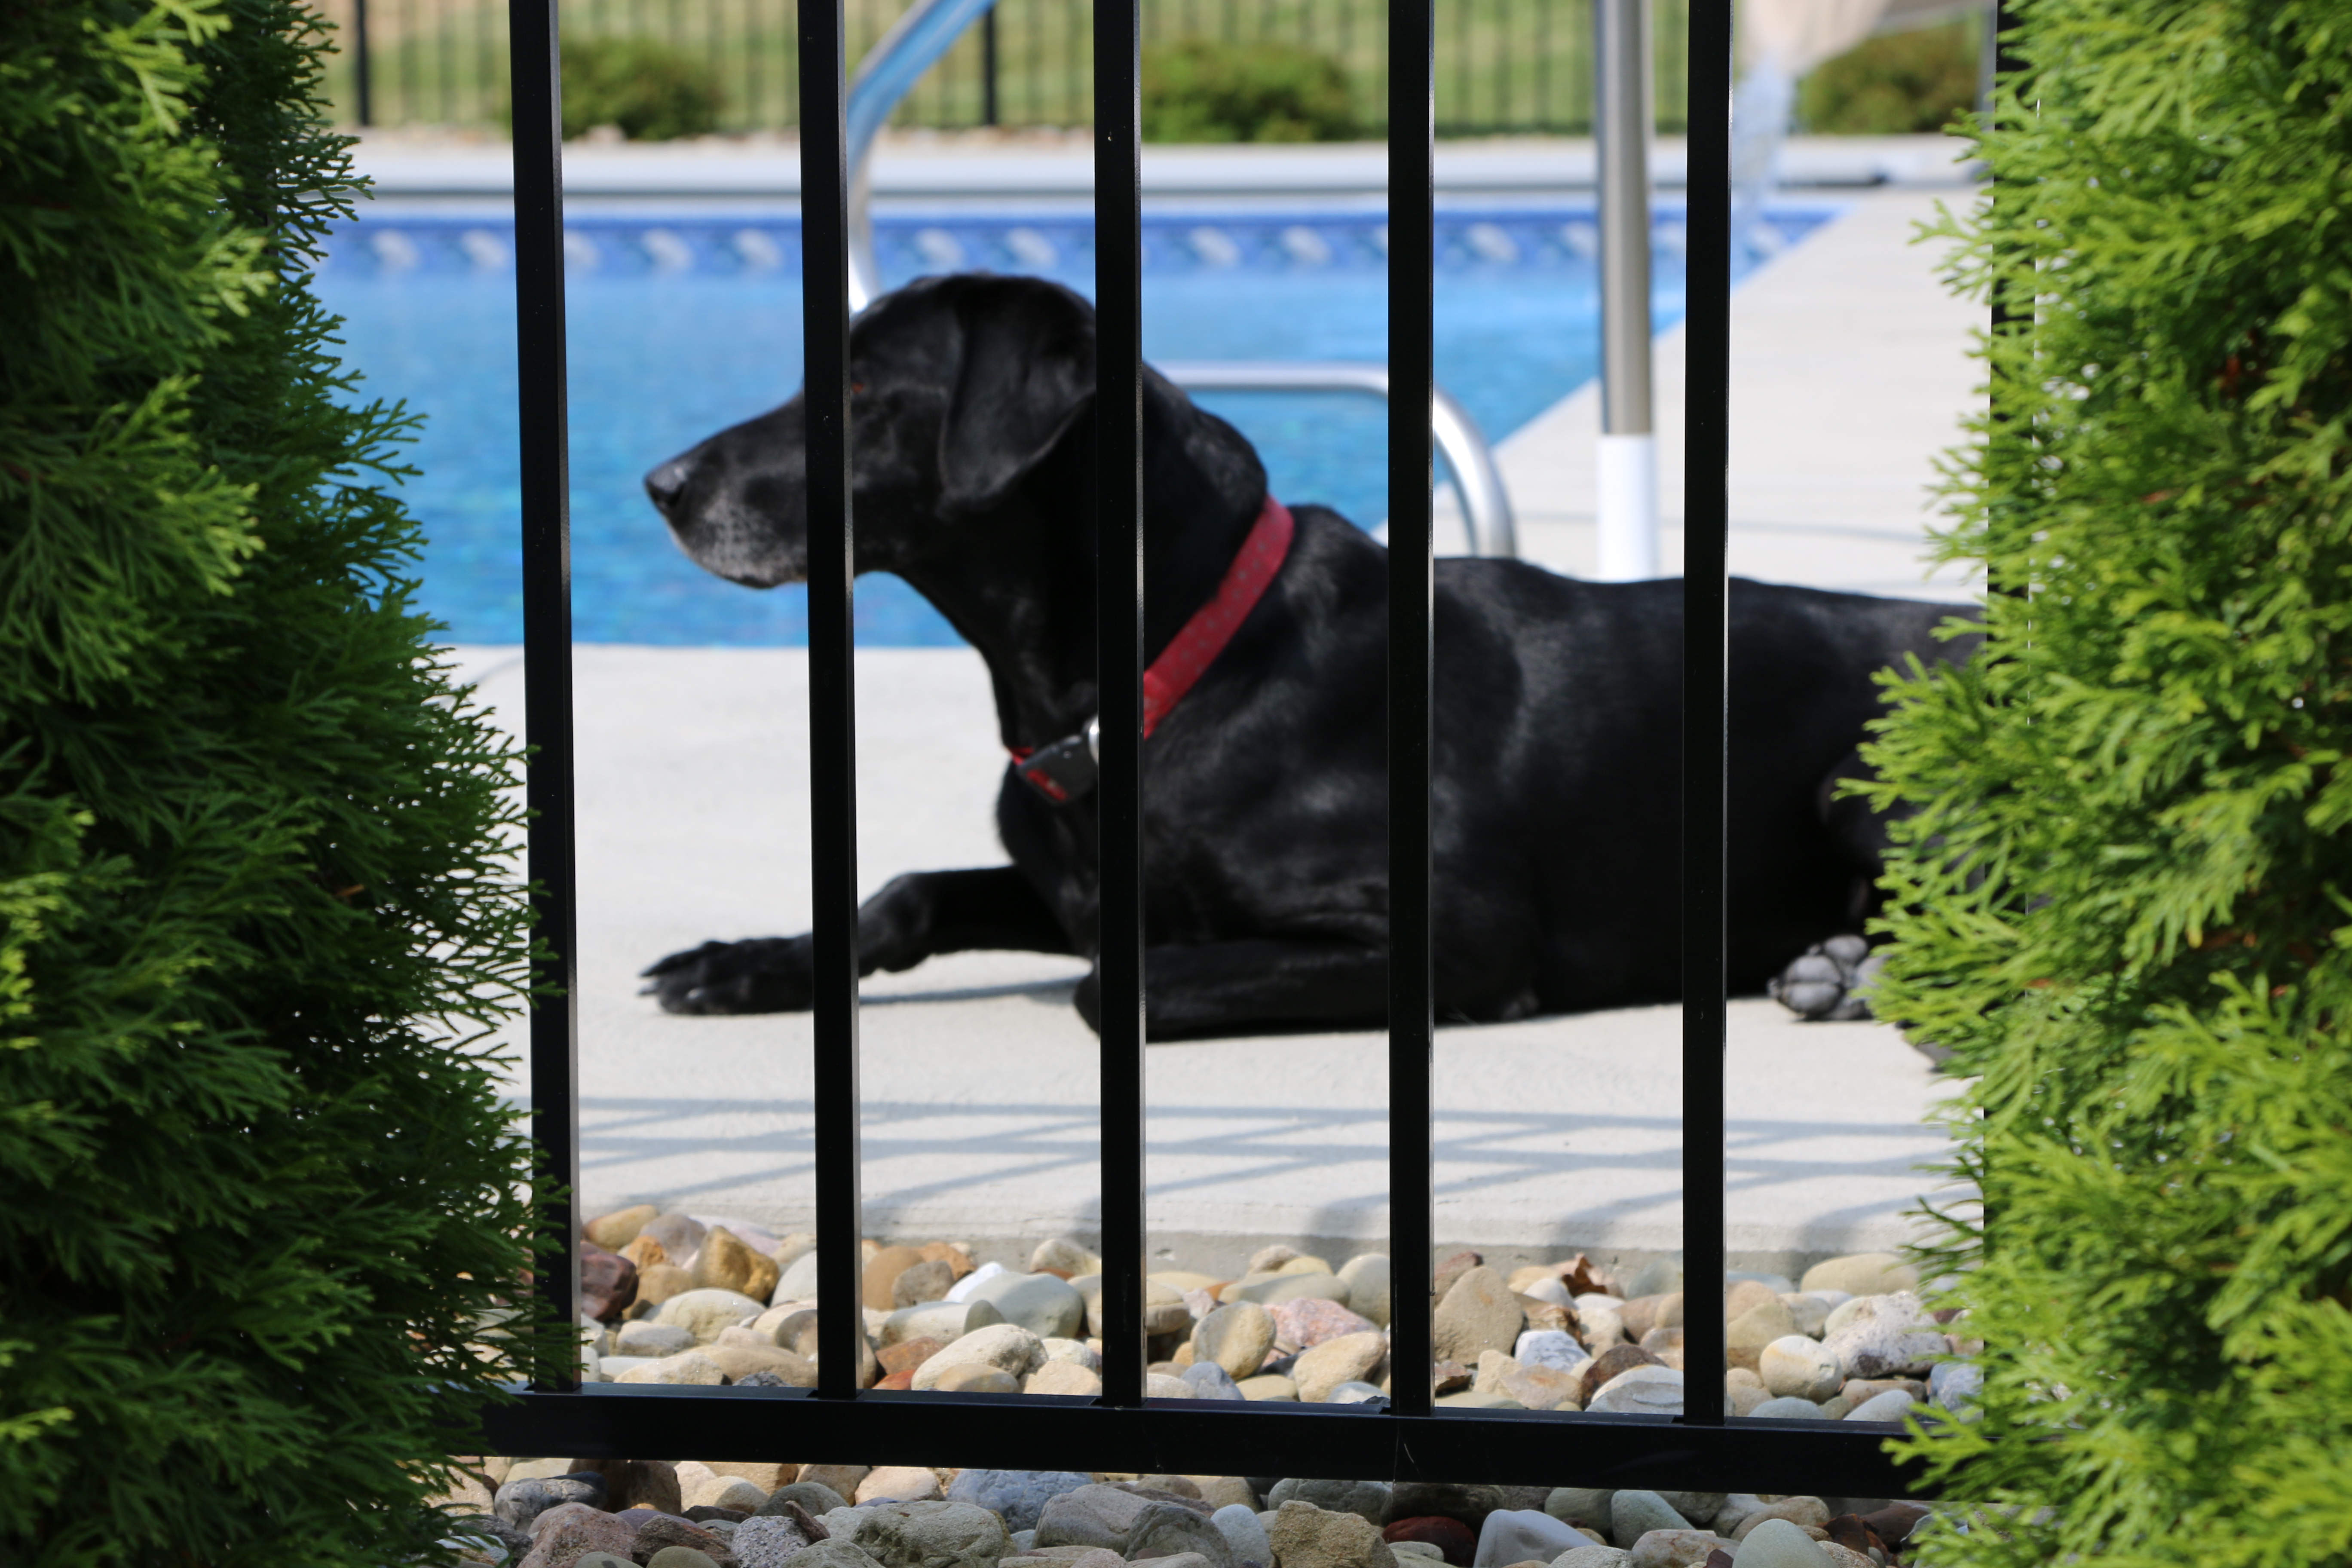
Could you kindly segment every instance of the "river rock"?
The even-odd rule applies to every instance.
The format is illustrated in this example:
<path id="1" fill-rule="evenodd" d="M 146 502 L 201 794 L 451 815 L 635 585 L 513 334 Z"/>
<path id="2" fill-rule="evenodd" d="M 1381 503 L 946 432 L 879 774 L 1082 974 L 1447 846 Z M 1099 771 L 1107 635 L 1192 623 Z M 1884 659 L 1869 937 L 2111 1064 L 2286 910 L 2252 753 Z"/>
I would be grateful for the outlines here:
<path id="1" fill-rule="evenodd" d="M 1851 1409 L 1843 1420 L 1895 1423 L 1902 1421 L 1917 1402 L 1907 1391 L 1897 1389 L 1882 1393 Z"/>
<path id="2" fill-rule="evenodd" d="M 631 1554 L 638 1559 L 677 1549 L 697 1552 L 714 1563 L 730 1563 L 735 1561 L 730 1546 L 711 1531 L 673 1514 L 658 1513 L 635 1527 Z"/>
<path id="3" fill-rule="evenodd" d="M 941 1393 L 998 1394 L 1017 1394 L 1024 1391 L 1026 1380 L 1003 1368 L 983 1363 L 963 1363 L 947 1366 L 929 1386 Z M 918 1386 L 910 1376 L 907 1386 Z"/>
<path id="4" fill-rule="evenodd" d="M 1278 1342 L 1303 1351 L 1342 1337 L 1377 1331 L 1378 1326 L 1366 1317 L 1335 1301 L 1314 1297 L 1278 1303 L 1268 1310 L 1275 1322 Z"/>
<path id="5" fill-rule="evenodd" d="M 1626 1552 L 1608 1545 L 1588 1544 L 1573 1550 L 1554 1560 L 1549 1568 L 1626 1568 L 1631 1555 Z"/>
<path id="6" fill-rule="evenodd" d="M 1474 1532 L 1479 1531 L 1489 1514 L 1510 1504 L 1500 1487 L 1484 1484 L 1426 1482 L 1398 1482 L 1392 1489 L 1385 1517 L 1389 1521 L 1437 1516 L 1457 1520 Z"/>
<path id="7" fill-rule="evenodd" d="M 905 1503 L 938 1500 L 942 1495 L 938 1473 L 927 1467 L 886 1466 L 874 1468 L 857 1482 L 854 1497 L 855 1505 L 863 1506 L 887 1501 Z"/>
<path id="8" fill-rule="evenodd" d="M 1302 1500 L 1329 1511 L 1355 1513 L 1375 1526 L 1381 1525 L 1390 1500 L 1390 1488 L 1378 1482 L 1295 1478 L 1283 1479 L 1266 1493 L 1266 1509 L 1276 1512 L 1286 1501 Z"/>
<path id="9" fill-rule="evenodd" d="M 1796 1292 L 1781 1294 L 1778 1299 L 1790 1310 L 1797 1333 L 1818 1339 L 1826 1330 L 1826 1321 L 1832 1304 L 1823 1297 L 1818 1294 Z"/>
<path id="10" fill-rule="evenodd" d="M 722 1329 L 756 1319 L 765 1310 L 767 1303 L 731 1289 L 697 1287 L 664 1300 L 653 1321 L 683 1328 L 693 1333 L 698 1345 L 715 1343 Z"/>
<path id="11" fill-rule="evenodd" d="M 1252 1301 L 1265 1306 L 1306 1299 L 1330 1300 L 1344 1307 L 1352 1307 L 1351 1289 L 1347 1281 L 1328 1273 L 1307 1273 L 1303 1274 L 1276 1274 L 1243 1281 L 1228 1289 L 1223 1297 L 1228 1301 Z"/>
<path id="12" fill-rule="evenodd" d="M 1597 1389 L 1582 1408 L 1592 1413 L 1668 1415 L 1682 1413 L 1684 1399 L 1684 1373 L 1663 1365 L 1643 1365 L 1631 1368 Z"/>
<path id="13" fill-rule="evenodd" d="M 1232 1560 L 1242 1568 L 1274 1568 L 1274 1557 L 1270 1538 L 1256 1511 L 1246 1503 L 1236 1502 L 1219 1507 L 1210 1521 L 1223 1537 Z"/>
<path id="14" fill-rule="evenodd" d="M 861 1274 L 860 1286 L 862 1304 L 866 1310 L 888 1311 L 894 1308 L 893 1293 L 898 1278 L 909 1268 L 925 1260 L 918 1248 L 901 1245 L 882 1247 L 866 1261 Z"/>
<path id="15" fill-rule="evenodd" d="M 1038 1244 L 1028 1260 L 1028 1272 L 1036 1273 L 1057 1269 L 1066 1278 L 1101 1273 L 1102 1259 L 1076 1240 L 1066 1237 L 1050 1238 Z"/>
<path id="16" fill-rule="evenodd" d="M 924 1363 L 915 1373 L 909 1386 L 919 1390 L 938 1386 L 940 1377 L 951 1367 L 978 1364 L 999 1369 L 1013 1378 L 1016 1392 L 1020 1380 L 1037 1370 L 1045 1359 L 1040 1337 L 1016 1324 L 999 1323 L 966 1334 Z"/>
<path id="17" fill-rule="evenodd" d="M 677 1354 L 694 1348 L 698 1342 L 692 1330 L 680 1324 L 647 1320 L 638 1320 L 623 1323 L 614 1335 L 614 1353 L 624 1356 L 658 1358 Z"/>
<path id="18" fill-rule="evenodd" d="M 849 1507 L 847 1500 L 827 1482 L 802 1479 L 777 1488 L 755 1512 L 757 1516 L 793 1518 L 803 1516 L 812 1521 L 822 1518 L 826 1513 Z M 802 1474 L 805 1478 L 809 1467 L 803 1467 Z"/>
<path id="19" fill-rule="evenodd" d="M 774 1385 L 811 1388 L 816 1387 L 817 1370 L 812 1362 L 776 1346 L 722 1342 L 705 1346 L 692 1353 L 716 1363 L 730 1382 L 743 1383 L 757 1373 L 773 1374 Z"/>
<path id="20" fill-rule="evenodd" d="M 514 1527 L 528 1531 L 541 1515 L 567 1503 L 577 1503 L 601 1510 L 606 1497 L 603 1478 L 593 1473 L 542 1478 L 528 1477 L 508 1480 L 498 1489 L 493 1500 L 493 1517 Z"/>
<path id="21" fill-rule="evenodd" d="M 1581 1379 L 1579 1374 L 1545 1366 L 1528 1366 L 1500 1352 L 1491 1351 L 1483 1353 L 1473 1392 L 1499 1394 L 1512 1400 L 1521 1407 L 1532 1410 L 1575 1409 Z"/>
<path id="22" fill-rule="evenodd" d="M 1777 1397 L 1797 1397 L 1818 1403 L 1838 1393 L 1845 1376 L 1839 1355 L 1824 1344 L 1795 1333 L 1778 1338 L 1764 1347 L 1758 1358 L 1757 1369 L 1767 1389 Z"/>
<path id="23" fill-rule="evenodd" d="M 1542 1506 L 1545 1512 L 1563 1522 L 1605 1531 L 1612 1527 L 1612 1501 L 1614 1490 L 1563 1487 L 1551 1489 L 1547 1494 Z"/>
<path id="24" fill-rule="evenodd" d="M 1332 1339 L 1299 1354 L 1288 1373 L 1297 1384 L 1302 1402 L 1325 1403 L 1338 1384 L 1364 1379 L 1388 1353 L 1387 1337 L 1376 1329 L 1370 1329 Z"/>
<path id="25" fill-rule="evenodd" d="M 1213 1362 L 1196 1362 L 1181 1374 L 1181 1378 L 1192 1390 L 1194 1398 L 1221 1400 L 1244 1400 L 1245 1396 L 1236 1383 L 1223 1367 Z"/>
<path id="26" fill-rule="evenodd" d="M 1823 1261 L 1807 1269 L 1799 1283 L 1801 1291 L 1836 1290 L 1858 1297 L 1916 1292 L 1920 1281 L 1916 1268 L 1895 1254 L 1880 1252 L 1849 1255 Z"/>
<path id="27" fill-rule="evenodd" d="M 949 1500 L 972 1504 L 999 1513 L 1010 1531 L 1035 1530 L 1043 1507 L 1053 1498 L 1092 1484 L 1090 1476 L 1081 1472 L 987 1469 L 970 1468 L 958 1471 L 946 1494 Z"/>
<path id="28" fill-rule="evenodd" d="M 1177 1502 L 1152 1502 L 1129 1525 L 1122 1554 L 1132 1560 L 1147 1552 L 1160 1552 L 1172 1555 L 1194 1552 L 1206 1559 L 1211 1568 L 1238 1568 L 1224 1535 L 1210 1517 Z"/>
<path id="29" fill-rule="evenodd" d="M 1814 1420 L 1825 1418 L 1822 1405 L 1799 1396 L 1784 1395 L 1769 1398 L 1747 1412 L 1748 1418 L 1756 1419 L 1797 1419 Z"/>
<path id="30" fill-rule="evenodd" d="M 1633 1543 L 1653 1531 L 1690 1531 L 1693 1524 L 1654 1491 L 1640 1489 L 1619 1489 L 1612 1497 L 1608 1533 L 1612 1542 Z"/>
<path id="31" fill-rule="evenodd" d="M 1627 1568 L 1700 1568 L 1718 1552 L 1727 1552 L 1731 1543 L 1706 1530 L 1669 1531 L 1654 1531 L 1638 1539 L 1628 1553 Z"/>
<path id="32" fill-rule="evenodd" d="M 1460 1521 L 1442 1514 L 1397 1520 L 1385 1526 L 1382 1534 L 1402 1559 L 1405 1546 L 1422 1547 L 1436 1552 L 1440 1559 L 1456 1568 L 1470 1568 L 1477 1549 L 1478 1534 Z"/>
<path id="33" fill-rule="evenodd" d="M 1530 1560 L 1547 1563 L 1562 1552 L 1589 1542 L 1580 1531 L 1538 1510 L 1497 1510 L 1487 1516 L 1479 1532 L 1472 1568 L 1502 1568 Z"/>
<path id="34" fill-rule="evenodd" d="M 778 1517 L 757 1517 L 740 1522 L 727 1543 L 744 1568 L 782 1568 L 787 1558 L 824 1545 L 836 1549 L 836 1568 L 849 1568 L 837 1561 L 838 1550 L 849 1543 L 824 1542 L 812 1545 L 808 1532 L 797 1521 Z M 872 1561 L 859 1551 L 860 1568 Z"/>
<path id="35" fill-rule="evenodd" d="M 1572 1333 L 1559 1330 L 1528 1330 L 1518 1336 L 1511 1353 L 1522 1365 L 1545 1367 L 1558 1372 L 1576 1373 L 1580 1380 L 1582 1365 L 1591 1357 Z"/>
<path id="36" fill-rule="evenodd" d="M 638 1236 L 648 1237 L 660 1245 L 669 1261 L 681 1266 L 688 1264 L 700 1246 L 707 1228 L 701 1222 L 681 1212 L 672 1211 L 656 1215 L 641 1227 Z"/>
<path id="37" fill-rule="evenodd" d="M 818 1279 L 818 1253 L 812 1248 L 782 1267 L 779 1280 L 771 1299 L 773 1303 L 813 1301 L 816 1297 Z"/>
<path id="38" fill-rule="evenodd" d="M 1475 1366 L 1481 1352 L 1491 1348 L 1507 1352 L 1515 1344 L 1525 1321 L 1520 1305 L 1499 1274 L 1492 1268 L 1483 1265 L 1465 1270 L 1440 1301 L 1434 1313 L 1434 1348 L 1438 1358 Z"/>
<path id="39" fill-rule="evenodd" d="M 589 1552 L 604 1552 L 633 1561 L 634 1531 L 615 1516 L 587 1506 L 571 1503 L 543 1514 L 532 1533 L 532 1546 L 517 1568 L 570 1568 Z"/>
<path id="40" fill-rule="evenodd" d="M 636 1238 L 649 1222 L 657 1217 L 660 1211 L 654 1205 L 640 1205 L 609 1213 L 590 1221 L 583 1229 L 586 1238 L 600 1247 L 616 1253 Z"/>
<path id="41" fill-rule="evenodd" d="M 1757 1521 L 1741 1538 L 1737 1558 L 1741 1568 L 1825 1568 L 1831 1559 L 1800 1526 L 1784 1519 L 1767 1519 Z"/>
<path id="42" fill-rule="evenodd" d="M 1112 1485 L 1096 1483 L 1055 1494 L 1043 1503 L 1035 1528 L 1035 1544 L 1038 1549 L 1058 1546 L 1098 1547 L 1116 1552 L 1123 1551 L 1128 1531 L 1154 1500 Z"/>
<path id="43" fill-rule="evenodd" d="M 1832 1516 L 1830 1509 L 1822 1498 L 1807 1495 L 1786 1496 L 1759 1508 L 1740 1521 L 1734 1532 L 1734 1541 L 1744 1542 L 1748 1535 L 1769 1521 L 1778 1520 L 1806 1529 L 1824 1529 Z"/>
<path id="44" fill-rule="evenodd" d="M 799 1548 L 791 1554 L 799 1568 L 881 1568 L 876 1559 L 850 1540 L 829 1539 Z M 783 1568 L 784 1556 L 776 1556 L 764 1563 L 756 1562 L 744 1552 L 740 1533 L 733 1545 L 745 1568 Z"/>
<path id="45" fill-rule="evenodd" d="M 1101 1394 L 1103 1384 L 1098 1372 L 1080 1363 L 1049 1358 L 1022 1383 L 1022 1392 L 1031 1394 L 1093 1397 Z"/>
<path id="46" fill-rule="evenodd" d="M 887 1504 L 862 1510 L 850 1541 L 886 1568 L 992 1568 L 1012 1550 L 1009 1535 L 998 1515 L 984 1508 L 961 1501 L 929 1500 Z"/>
<path id="47" fill-rule="evenodd" d="M 1390 1321 L 1392 1273 L 1391 1259 L 1383 1254 L 1361 1254 L 1349 1259 L 1338 1271 L 1338 1277 L 1349 1286 L 1349 1307 L 1377 1326 L 1387 1327 Z"/>
<path id="48" fill-rule="evenodd" d="M 1246 1401 L 1299 1402 L 1297 1384 L 1291 1377 L 1277 1373 L 1263 1373 L 1257 1376 L 1242 1380 L 1236 1384 Z"/>
<path id="49" fill-rule="evenodd" d="M 707 1230 L 691 1271 L 698 1287 L 731 1290 L 765 1304 L 779 1281 L 781 1271 L 772 1259 L 752 1248 L 725 1226 L 715 1226 Z"/>
<path id="50" fill-rule="evenodd" d="M 891 1306 L 894 1310 L 932 1302 L 942 1301 L 956 1281 L 957 1277 L 951 1265 L 941 1259 L 922 1259 L 909 1266 L 898 1274 L 891 1286 Z"/>
<path id="51" fill-rule="evenodd" d="M 1377 1527 L 1353 1513 L 1323 1510 L 1303 1501 L 1292 1500 L 1280 1507 L 1268 1534 L 1279 1568 L 1397 1568 L 1396 1560 Z"/>
<path id="52" fill-rule="evenodd" d="M 1903 1293 L 1859 1299 L 1832 1313 L 1825 1346 L 1837 1356 L 1849 1378 L 1925 1377 L 1932 1363 L 1949 1350 L 1941 1331 L 1914 1294 Z"/>
<path id="53" fill-rule="evenodd" d="M 1981 1394 L 1985 1383 L 1982 1365 L 1973 1361 L 1937 1362 L 1930 1370 L 1930 1385 L 1934 1403 L 1955 1413 L 1969 1411 Z"/>
<path id="54" fill-rule="evenodd" d="M 585 1241 L 581 1247 L 581 1307 L 584 1319 L 604 1321 L 614 1320 L 635 1302 L 638 1287 L 637 1267 L 634 1260 Z"/>
<path id="55" fill-rule="evenodd" d="M 1663 1366 L 1664 1363 L 1656 1355 L 1635 1345 L 1621 1343 L 1610 1346 L 1597 1353 L 1579 1372 L 1580 1404 L 1588 1408 L 1598 1389 L 1628 1371 L 1640 1366 Z"/>
<path id="56" fill-rule="evenodd" d="M 1039 1339 L 1069 1337 L 1084 1330 L 1087 1319 L 1086 1299 L 1070 1285 L 1052 1274 L 1005 1274 L 989 1279 L 968 1294 L 964 1300 L 971 1303 L 987 1302 L 1000 1313 L 1003 1322 L 1027 1330 Z"/>
<path id="57" fill-rule="evenodd" d="M 1764 1349 L 1775 1342 L 1796 1334 L 1795 1318 L 1789 1308 L 1775 1295 L 1769 1294 L 1727 1324 L 1726 1331 L 1727 1357 L 1729 1365 L 1755 1370 Z"/>
<path id="58" fill-rule="evenodd" d="M 728 1509 L 749 1514 L 756 1512 L 771 1494 L 750 1479 L 740 1476 L 718 1473 L 694 1461 L 686 1461 L 678 1467 L 681 1492 L 681 1508 L 713 1507 Z"/>
<path id="59" fill-rule="evenodd" d="M 1191 1341 L 1196 1363 L 1214 1363 L 1238 1383 L 1256 1375 L 1276 1336 L 1274 1319 L 1263 1305 L 1245 1301 L 1219 1306 L 1195 1326 Z"/>

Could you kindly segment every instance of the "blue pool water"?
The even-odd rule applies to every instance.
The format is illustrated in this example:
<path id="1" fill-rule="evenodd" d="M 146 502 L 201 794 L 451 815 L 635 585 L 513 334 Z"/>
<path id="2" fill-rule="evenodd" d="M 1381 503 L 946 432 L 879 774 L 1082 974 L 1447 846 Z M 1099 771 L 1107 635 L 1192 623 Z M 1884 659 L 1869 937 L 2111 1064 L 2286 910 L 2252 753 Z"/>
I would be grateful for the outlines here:
<path id="1" fill-rule="evenodd" d="M 791 395 L 802 377 L 798 225 L 771 217 L 670 221 L 574 215 L 566 236 L 574 628 L 580 641 L 665 645 L 797 644 L 806 637 L 803 591 L 753 592 L 708 576 L 676 550 L 639 488 L 644 471 L 717 429 L 764 411 Z M 380 211 L 337 234 L 318 287 L 344 321 L 344 363 L 363 374 L 362 395 L 404 401 L 427 423 L 407 458 L 422 471 L 404 491 L 428 534 L 422 601 L 457 643 L 520 640 L 511 228 L 472 219 Z M 1304 213 L 1149 219 L 1146 237 L 1145 353 L 1152 358 L 1385 360 L 1385 234 L 1377 213 Z M 1590 209 L 1444 213 L 1435 327 L 1437 375 L 1496 441 L 1596 374 L 1597 300 Z M 1328 503 L 1368 526 L 1385 515 L 1385 415 L 1376 403 L 1340 395 L 1237 394 L 1202 397 L 1256 443 L 1281 499 Z M 967 267 L 1042 274 L 1090 292 L 1091 228 L 1081 216 L 883 219 L 877 233 L 887 281 Z M 857 584 L 857 636 L 867 644 L 929 646 L 958 641 L 944 621 L 899 580 L 873 574 Z M 1664 211 L 1657 221 L 1654 311 L 1663 330 L 1684 308 L 1680 215 Z M 1791 244 L 1829 214 L 1776 213 L 1770 238 Z"/>

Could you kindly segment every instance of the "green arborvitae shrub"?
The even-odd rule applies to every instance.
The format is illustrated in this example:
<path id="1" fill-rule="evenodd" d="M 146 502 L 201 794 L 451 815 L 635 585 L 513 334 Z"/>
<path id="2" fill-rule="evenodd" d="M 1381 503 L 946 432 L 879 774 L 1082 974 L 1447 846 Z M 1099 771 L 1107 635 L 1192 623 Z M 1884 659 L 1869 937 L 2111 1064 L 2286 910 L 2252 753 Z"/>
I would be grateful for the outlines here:
<path id="1" fill-rule="evenodd" d="M 1898 134 L 1938 132 L 1955 123 L 1977 106 L 1981 69 L 1981 23 L 1974 18 L 1873 37 L 1811 71 L 1800 87 L 1799 122 L 1807 132 L 1821 134 Z"/>
<path id="2" fill-rule="evenodd" d="M 441 1426 L 561 1338 L 530 1302 L 477 1353 L 476 1342 L 528 1268 L 525 1163 L 484 1037 L 525 978 L 525 917 L 509 854 L 514 757 L 435 660 L 413 597 L 417 528 L 383 485 L 404 416 L 352 400 L 305 270 L 355 190 L 344 147 L 318 120 L 319 26 L 289 0 L 112 0 L 0 9 L 0 1560 L 14 1564 L 377 1564 L 403 1561 L 440 1532 L 423 1503 L 447 1483 Z"/>
<path id="3" fill-rule="evenodd" d="M 717 130 L 722 97 L 710 68 L 656 40 L 628 37 L 565 39 L 560 51 L 563 136 L 576 139 L 601 126 L 614 126 L 631 141 L 677 140 L 709 134 Z"/>
<path id="4" fill-rule="evenodd" d="M 1148 142 L 1294 142 L 1347 140 L 1360 133 L 1343 68 L 1331 58 L 1296 45 L 1264 39 L 1243 47 L 1197 37 L 1148 46 L 1143 52 L 1140 80 L 1142 132 Z"/>
<path id="5" fill-rule="evenodd" d="M 1985 565 L 1989 642 L 1972 666 L 1907 679 L 1873 752 L 1879 801 L 1914 806 L 1890 874 L 1888 1012 L 1958 1053 L 1959 1170 L 1982 1184 L 1982 1224 L 1956 1222 L 1940 1262 L 1968 1268 L 1957 1296 L 1988 1345 L 1982 1417 L 1918 1439 L 1941 1492 L 1998 1512 L 1928 1552 L 1931 1563 L 2340 1564 L 2352 1547 L 2352 9 L 2338 0 L 2025 0 L 2018 40 L 2026 66 L 2002 90 L 2000 130 L 1980 139 L 1994 193 L 1965 225 L 1958 275 L 2028 315 L 1990 342 L 1993 404 L 1960 468 L 1960 519 L 1942 553 Z"/>

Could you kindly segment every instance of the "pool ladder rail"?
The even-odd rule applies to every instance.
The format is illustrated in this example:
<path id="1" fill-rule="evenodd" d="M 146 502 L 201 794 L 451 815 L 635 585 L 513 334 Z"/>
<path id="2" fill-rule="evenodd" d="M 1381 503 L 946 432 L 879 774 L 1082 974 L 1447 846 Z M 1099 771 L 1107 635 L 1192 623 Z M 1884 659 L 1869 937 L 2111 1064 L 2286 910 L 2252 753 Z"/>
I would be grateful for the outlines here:
<path id="1" fill-rule="evenodd" d="M 994 4 L 994 0 L 916 0 L 859 62 L 845 102 L 850 307 L 859 311 L 883 289 L 871 219 L 870 154 L 887 117 L 931 66 Z M 1432 436 L 1446 462 L 1475 555 L 1508 558 L 1517 553 L 1515 524 L 1507 490 L 1488 442 L 1461 403 L 1442 388 L 1433 389 Z M 1168 378 L 1190 391 L 1271 391 L 1356 394 L 1388 400 L 1391 382 L 1384 364 L 1349 362 L 1181 362 L 1158 366 Z"/>

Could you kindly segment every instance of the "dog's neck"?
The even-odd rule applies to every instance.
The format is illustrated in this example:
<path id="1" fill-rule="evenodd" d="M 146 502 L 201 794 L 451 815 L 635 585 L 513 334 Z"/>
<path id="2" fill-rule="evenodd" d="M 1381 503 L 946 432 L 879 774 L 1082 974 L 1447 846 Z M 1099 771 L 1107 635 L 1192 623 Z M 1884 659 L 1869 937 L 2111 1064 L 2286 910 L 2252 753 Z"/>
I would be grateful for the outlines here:
<path id="1" fill-rule="evenodd" d="M 956 542 L 903 568 L 903 574 L 980 652 L 991 671 L 1003 742 L 1009 748 L 1031 748 L 1079 732 L 1097 711 L 1096 528 L 1093 422 L 1082 419 L 998 514 L 960 526 Z M 1263 468 L 1246 442 L 1226 424 L 1194 408 L 1181 394 L 1152 376 L 1147 384 L 1145 416 L 1145 658 L 1155 658 L 1217 588 L 1259 514 L 1266 491 Z"/>

